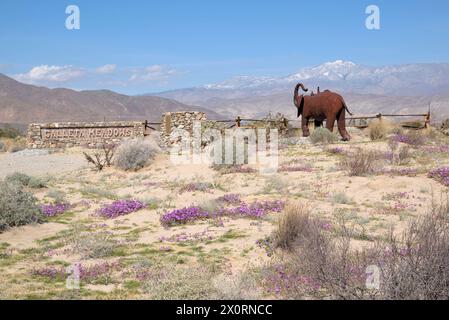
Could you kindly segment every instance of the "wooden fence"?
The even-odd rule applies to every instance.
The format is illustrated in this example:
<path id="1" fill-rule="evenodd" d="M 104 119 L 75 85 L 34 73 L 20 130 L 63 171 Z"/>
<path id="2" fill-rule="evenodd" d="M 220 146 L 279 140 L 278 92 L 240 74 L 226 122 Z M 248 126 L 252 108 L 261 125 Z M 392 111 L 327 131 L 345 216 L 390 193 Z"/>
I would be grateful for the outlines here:
<path id="1" fill-rule="evenodd" d="M 372 115 L 354 116 L 346 118 L 347 126 L 359 128 L 363 129 L 369 126 L 369 120 L 377 119 L 381 120 L 384 118 L 421 118 L 421 120 L 408 121 L 398 123 L 402 126 L 407 128 L 420 129 L 427 128 L 430 124 L 431 114 L 429 112 L 421 114 L 384 114 L 380 113 Z M 261 119 L 254 119 L 238 116 L 234 119 L 216 120 L 209 120 L 216 123 L 228 123 L 227 128 L 241 127 L 244 122 L 249 123 L 265 122 L 274 123 L 282 123 L 285 128 L 287 128 L 289 123 L 302 121 L 297 119 L 292 120 L 285 117 L 277 120 Z M 158 130 L 154 127 L 162 125 L 162 122 L 151 122 L 145 121 L 145 129 Z M 309 122 L 313 123 L 313 119 Z"/>
<path id="2" fill-rule="evenodd" d="M 417 128 L 427 128 L 430 123 L 430 112 L 422 114 L 382 114 L 380 113 L 373 115 L 355 116 L 346 118 L 347 126 L 350 126 L 360 128 L 366 128 L 368 125 L 368 123 L 364 124 L 354 124 L 358 120 L 362 120 L 366 121 L 374 119 L 382 120 L 384 118 L 394 117 L 411 118 L 415 118 L 419 117 L 423 120 L 410 121 L 398 123 L 404 127 Z M 292 120 L 285 117 L 277 120 L 243 118 L 238 115 L 235 119 L 231 120 L 210 120 L 218 123 L 232 123 L 228 128 L 237 127 L 241 127 L 243 122 L 261 122 L 282 123 L 286 128 L 289 123 L 302 121 L 297 119 Z M 417 123 L 422 123 L 422 126 L 416 126 Z M 310 120 L 310 123 L 313 123 L 313 120 Z"/>

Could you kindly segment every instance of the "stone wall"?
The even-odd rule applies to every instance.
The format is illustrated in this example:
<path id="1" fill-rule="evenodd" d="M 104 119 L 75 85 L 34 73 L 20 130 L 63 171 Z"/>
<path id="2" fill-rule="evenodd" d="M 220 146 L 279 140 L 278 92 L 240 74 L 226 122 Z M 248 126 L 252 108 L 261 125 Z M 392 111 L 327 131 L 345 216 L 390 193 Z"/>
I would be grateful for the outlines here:
<path id="1" fill-rule="evenodd" d="M 449 119 L 447 119 L 444 121 L 443 122 L 441 126 L 441 130 L 443 134 L 444 132 L 444 134 L 449 136 Z"/>
<path id="2" fill-rule="evenodd" d="M 34 123 L 29 125 L 27 137 L 28 148 L 36 149 L 45 148 L 60 148 L 78 146 L 90 147 L 94 148 L 101 147 L 104 143 L 111 144 L 116 144 L 127 138 L 143 137 L 145 132 L 145 122 L 131 121 L 120 121 L 118 122 L 75 122 L 53 123 L 42 124 Z"/>
<path id="3" fill-rule="evenodd" d="M 163 114 L 162 119 L 162 123 L 160 129 L 161 133 L 161 142 L 165 147 L 169 147 L 173 145 L 177 141 L 179 137 L 171 135 L 174 129 L 183 129 L 192 134 L 193 126 L 194 121 L 206 121 L 207 119 L 206 114 L 202 112 L 190 111 L 192 112 L 168 112 Z"/>

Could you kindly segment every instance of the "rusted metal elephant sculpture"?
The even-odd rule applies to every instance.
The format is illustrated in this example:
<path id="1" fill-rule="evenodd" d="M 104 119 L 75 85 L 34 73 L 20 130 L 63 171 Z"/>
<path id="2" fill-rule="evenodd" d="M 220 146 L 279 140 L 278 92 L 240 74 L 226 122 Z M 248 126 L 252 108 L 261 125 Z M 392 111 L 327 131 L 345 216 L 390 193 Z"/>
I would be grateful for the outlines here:
<path id="1" fill-rule="evenodd" d="M 304 138 L 310 135 L 308 124 L 310 119 L 315 120 L 315 126 L 321 126 L 324 120 L 326 120 L 326 128 L 332 132 L 333 132 L 335 120 L 337 120 L 338 130 L 344 141 L 349 141 L 351 138 L 346 129 L 345 117 L 346 111 L 351 115 L 353 114 L 348 109 L 343 97 L 336 93 L 326 90 L 321 93 L 318 89 L 318 93 L 312 96 L 299 95 L 299 87 L 305 92 L 309 91 L 302 83 L 298 83 L 295 88 L 294 95 L 294 103 L 298 111 L 298 117 L 302 115 L 302 129 Z"/>

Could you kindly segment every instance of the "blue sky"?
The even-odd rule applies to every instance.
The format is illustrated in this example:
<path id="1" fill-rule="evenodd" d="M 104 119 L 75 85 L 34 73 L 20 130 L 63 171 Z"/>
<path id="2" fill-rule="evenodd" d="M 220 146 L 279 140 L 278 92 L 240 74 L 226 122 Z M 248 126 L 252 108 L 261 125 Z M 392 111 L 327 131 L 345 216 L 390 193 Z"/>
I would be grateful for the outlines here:
<path id="1" fill-rule="evenodd" d="M 68 87 L 76 89 L 109 89 L 128 94 L 147 93 L 219 82 L 238 75 L 269 76 L 283 76 L 293 73 L 298 69 L 340 59 L 368 65 L 380 65 L 425 62 L 449 62 L 449 0 L 383 1 L 374 0 L 286 1 L 232 1 L 193 0 L 163 1 L 44 0 L 40 1 L 0 0 L 0 71 L 21 81 L 51 87 Z M 365 9 L 370 3 L 380 7 L 381 29 L 376 32 L 365 29 Z M 81 30 L 66 30 L 66 6 L 76 4 L 81 12 Z"/>

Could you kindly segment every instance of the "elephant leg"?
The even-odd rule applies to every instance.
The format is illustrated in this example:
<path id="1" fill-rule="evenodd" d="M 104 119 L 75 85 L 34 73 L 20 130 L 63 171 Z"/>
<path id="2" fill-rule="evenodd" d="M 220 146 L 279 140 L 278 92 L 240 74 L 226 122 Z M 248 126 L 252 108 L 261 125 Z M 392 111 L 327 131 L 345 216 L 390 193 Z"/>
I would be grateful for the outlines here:
<path id="1" fill-rule="evenodd" d="M 309 128 L 308 124 L 309 122 L 309 118 L 303 116 L 302 119 L 302 127 L 303 137 L 307 137 L 310 136 Z"/>
<path id="2" fill-rule="evenodd" d="M 336 116 L 332 114 L 330 115 L 328 115 L 326 119 L 326 127 L 329 131 L 333 132 L 335 122 L 336 118 Z"/>
<path id="3" fill-rule="evenodd" d="M 317 128 L 321 127 L 323 126 L 323 122 L 318 120 L 314 120 L 314 127 Z"/>
<path id="4" fill-rule="evenodd" d="M 346 124 L 345 111 L 343 108 L 337 116 L 337 119 L 339 132 L 343 139 L 343 141 L 349 141 L 351 140 L 351 136 L 349 134 L 346 129 Z"/>

